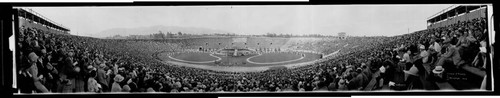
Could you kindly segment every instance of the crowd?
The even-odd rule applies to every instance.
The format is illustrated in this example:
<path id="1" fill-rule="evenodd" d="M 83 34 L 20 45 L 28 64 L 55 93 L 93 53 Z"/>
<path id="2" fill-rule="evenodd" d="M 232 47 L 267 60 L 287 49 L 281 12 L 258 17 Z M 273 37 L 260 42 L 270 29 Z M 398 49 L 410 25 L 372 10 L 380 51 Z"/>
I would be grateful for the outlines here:
<path id="1" fill-rule="evenodd" d="M 17 52 L 18 87 L 21 93 L 74 92 L 213 92 L 257 92 L 262 91 L 266 92 L 285 91 L 306 91 L 327 90 L 332 91 L 355 90 L 375 90 L 384 88 L 404 90 L 409 89 L 428 89 L 419 80 L 421 76 L 425 76 L 434 70 L 439 71 L 441 65 L 445 70 L 450 67 L 473 66 L 484 69 L 488 51 L 486 47 L 487 35 L 485 24 L 485 19 L 475 19 L 470 21 L 462 22 L 446 27 L 424 30 L 409 34 L 393 37 L 386 37 L 348 38 L 349 43 L 358 43 L 359 47 L 345 51 L 338 55 L 309 65 L 291 69 L 284 68 L 259 72 L 219 72 L 208 70 L 178 66 L 174 64 L 164 63 L 157 61 L 155 54 L 162 52 L 174 53 L 188 49 L 187 41 L 158 41 L 136 40 L 121 40 L 103 39 L 51 33 L 34 28 L 21 27 L 17 45 L 20 51 Z M 327 46 L 321 49 L 328 50 Z"/>

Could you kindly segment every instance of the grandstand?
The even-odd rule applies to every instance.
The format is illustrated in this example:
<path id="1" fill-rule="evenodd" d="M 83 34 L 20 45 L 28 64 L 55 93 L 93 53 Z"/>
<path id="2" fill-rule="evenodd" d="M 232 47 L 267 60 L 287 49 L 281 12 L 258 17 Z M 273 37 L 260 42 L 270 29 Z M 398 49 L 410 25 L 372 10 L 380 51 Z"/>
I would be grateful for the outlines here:
<path id="1" fill-rule="evenodd" d="M 429 17 L 427 21 L 428 24 L 427 28 L 430 29 L 435 28 L 448 26 L 452 24 L 458 23 L 460 21 L 465 21 L 479 18 L 483 18 L 486 17 L 487 13 L 486 5 L 453 5 Z"/>
<path id="2" fill-rule="evenodd" d="M 70 30 L 66 27 L 53 21 L 30 9 L 18 8 L 16 8 L 17 13 L 16 14 L 18 17 L 15 18 L 15 21 L 18 21 L 18 25 L 21 26 L 31 27 L 35 28 L 39 28 L 40 30 L 44 30 L 50 32 L 55 32 L 63 34 L 69 34 L 69 32 Z"/>
<path id="3" fill-rule="evenodd" d="M 492 14 L 487 11 L 488 9 L 486 5 L 453 5 L 445 9 L 428 18 L 427 23 L 428 21 L 428 29 L 434 29 L 445 28 L 459 30 L 458 32 L 466 32 L 462 34 L 470 33 L 472 37 L 473 36 L 479 37 L 479 39 L 486 40 L 490 40 L 485 36 L 488 36 L 484 33 L 491 32 L 486 30 L 487 25 L 486 19 Z M 477 85 L 482 82 L 486 82 L 486 76 L 487 70 L 481 70 L 481 68 L 468 66 L 463 67 L 456 70 L 450 70 L 450 72 L 456 72 L 465 75 L 469 78 L 472 78 L 473 80 L 465 81 L 459 79 L 458 81 L 448 81 L 449 84 L 443 83 L 438 83 L 440 87 L 446 88 L 450 88 L 450 85 L 454 85 L 457 87 L 473 87 L 470 85 Z M 466 56 L 472 56 L 476 54 L 466 54 L 462 54 Z M 460 28 L 456 28 L 458 23 Z M 472 44 L 478 44 L 477 42 Z M 473 81 L 475 79 L 477 81 Z M 486 35 L 480 35 L 484 34 Z M 459 89 L 461 88 L 456 88 Z"/>

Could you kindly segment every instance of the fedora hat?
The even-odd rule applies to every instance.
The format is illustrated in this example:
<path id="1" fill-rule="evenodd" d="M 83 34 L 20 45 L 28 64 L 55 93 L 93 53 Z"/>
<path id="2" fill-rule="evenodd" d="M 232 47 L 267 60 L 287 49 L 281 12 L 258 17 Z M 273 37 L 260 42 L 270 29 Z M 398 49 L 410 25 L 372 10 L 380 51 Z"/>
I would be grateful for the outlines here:
<path id="1" fill-rule="evenodd" d="M 114 81 L 119 82 L 123 81 L 124 79 L 124 77 L 120 75 L 116 75 L 114 78 Z"/>
<path id="2" fill-rule="evenodd" d="M 432 72 L 435 73 L 442 73 L 444 70 L 445 69 L 441 66 L 436 66 L 433 70 Z"/>
<path id="3" fill-rule="evenodd" d="M 404 70 L 404 73 L 416 76 L 420 76 L 417 74 L 419 70 L 413 65 L 409 70 Z"/>

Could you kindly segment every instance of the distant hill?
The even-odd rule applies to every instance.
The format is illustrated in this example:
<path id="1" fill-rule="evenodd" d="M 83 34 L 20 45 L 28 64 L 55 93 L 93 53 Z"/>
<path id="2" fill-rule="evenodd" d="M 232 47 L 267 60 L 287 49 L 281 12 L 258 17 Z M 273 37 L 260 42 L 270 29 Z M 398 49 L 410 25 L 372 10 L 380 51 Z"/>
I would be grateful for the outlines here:
<path id="1" fill-rule="evenodd" d="M 125 36 L 132 35 L 147 35 L 155 33 L 157 33 L 160 31 L 166 34 L 167 32 L 171 32 L 175 34 L 176 34 L 179 32 L 183 33 L 184 34 L 205 34 L 224 33 L 232 33 L 230 32 L 229 32 L 221 30 L 210 29 L 204 28 L 186 27 L 166 26 L 158 25 L 156 26 L 147 27 L 131 28 L 115 28 L 101 31 L 100 33 L 94 34 L 93 33 L 93 37 L 103 38 L 117 35 Z"/>

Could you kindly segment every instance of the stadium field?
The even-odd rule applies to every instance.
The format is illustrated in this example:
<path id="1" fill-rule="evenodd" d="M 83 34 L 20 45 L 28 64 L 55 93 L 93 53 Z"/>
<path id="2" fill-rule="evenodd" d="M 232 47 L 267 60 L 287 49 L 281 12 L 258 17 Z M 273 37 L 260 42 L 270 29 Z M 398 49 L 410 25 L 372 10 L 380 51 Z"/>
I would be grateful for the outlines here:
<path id="1" fill-rule="evenodd" d="M 248 61 L 252 62 L 261 63 L 277 63 L 291 61 L 303 59 L 301 55 L 302 54 L 297 54 L 289 52 L 285 52 L 287 53 L 267 53 L 259 55 L 258 55 L 248 58 Z"/>
<path id="2" fill-rule="evenodd" d="M 199 62 L 204 62 L 218 60 L 219 58 L 215 56 L 211 56 L 209 53 L 197 52 L 188 52 L 186 53 L 182 53 L 173 55 L 170 57 L 174 58 L 178 60 L 186 61 Z"/>
<path id="3" fill-rule="evenodd" d="M 181 66 L 185 65 L 189 67 L 194 67 L 207 69 L 224 70 L 217 67 L 224 67 L 227 69 L 232 69 L 229 71 L 235 71 L 235 69 L 258 69 L 255 71 L 262 71 L 269 68 L 273 67 L 282 66 L 287 66 L 291 64 L 296 64 L 310 62 L 320 59 L 320 54 L 305 52 L 294 53 L 290 52 L 263 53 L 261 54 L 241 56 L 235 57 L 216 54 L 211 53 L 207 52 L 188 52 L 184 53 L 178 53 L 170 55 L 166 53 L 161 53 L 157 55 L 159 60 L 165 62 L 174 63 Z M 261 66 L 263 68 L 257 68 Z M 304 55 L 302 58 L 302 53 Z"/>

